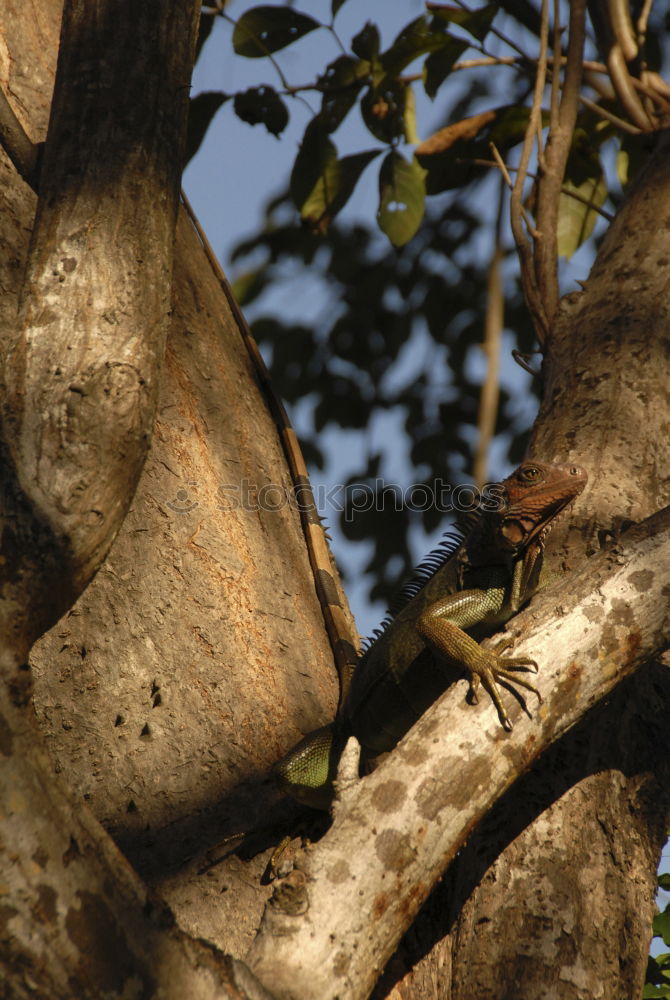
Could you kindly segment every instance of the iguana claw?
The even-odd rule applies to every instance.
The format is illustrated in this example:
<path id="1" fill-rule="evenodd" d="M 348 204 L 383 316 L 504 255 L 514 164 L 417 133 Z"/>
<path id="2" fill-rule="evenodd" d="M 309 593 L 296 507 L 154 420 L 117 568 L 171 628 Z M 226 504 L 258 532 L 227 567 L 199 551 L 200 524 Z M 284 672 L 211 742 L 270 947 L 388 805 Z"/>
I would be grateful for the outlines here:
<path id="1" fill-rule="evenodd" d="M 537 695 L 539 703 L 542 703 L 542 696 L 535 686 L 518 676 L 518 671 L 533 668 L 536 674 L 539 670 L 537 662 L 529 657 L 505 657 L 500 654 L 501 650 L 510 646 L 512 642 L 511 637 L 503 637 L 492 650 L 481 649 L 482 657 L 476 665 L 472 664 L 469 669 L 470 675 L 468 697 L 473 703 L 478 704 L 478 691 L 481 683 L 494 703 L 501 723 L 506 731 L 512 731 L 513 725 L 503 704 L 497 684 L 501 682 L 511 685 L 513 690 L 517 685 Z M 515 692 L 522 701 L 525 708 L 525 703 L 517 691 Z"/>

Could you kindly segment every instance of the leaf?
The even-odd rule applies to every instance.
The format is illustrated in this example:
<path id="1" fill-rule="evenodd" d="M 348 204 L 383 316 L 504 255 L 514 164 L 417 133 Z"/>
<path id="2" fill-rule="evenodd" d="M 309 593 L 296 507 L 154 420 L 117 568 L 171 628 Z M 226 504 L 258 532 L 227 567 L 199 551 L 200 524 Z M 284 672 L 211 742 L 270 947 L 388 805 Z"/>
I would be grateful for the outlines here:
<path id="1" fill-rule="evenodd" d="M 653 920 L 653 931 L 655 935 L 660 935 L 666 945 L 670 945 L 670 909 L 666 908 L 663 912 L 656 914 Z"/>
<path id="2" fill-rule="evenodd" d="M 371 61 L 377 58 L 379 54 L 380 44 L 380 38 L 377 26 L 373 23 L 368 21 L 363 28 L 352 39 L 351 44 L 351 48 L 355 55 L 364 60 Z"/>
<path id="3" fill-rule="evenodd" d="M 290 195 L 296 207 L 300 210 L 314 188 L 328 161 L 337 155 L 334 144 L 330 141 L 327 129 L 320 116 L 316 116 L 307 126 L 297 155 L 292 169 L 290 181 Z"/>
<path id="4" fill-rule="evenodd" d="M 382 64 L 386 72 L 390 74 L 396 74 L 400 72 L 408 65 L 420 56 L 437 48 L 442 44 L 441 34 L 434 34 L 431 29 L 431 23 L 426 16 L 422 15 L 404 27 L 398 35 L 391 46 L 382 56 Z"/>
<path id="5" fill-rule="evenodd" d="M 380 150 L 372 150 L 338 159 L 334 145 L 330 142 L 328 156 L 322 172 L 316 184 L 308 197 L 300 207 L 301 218 L 308 223 L 313 231 L 322 232 L 327 228 L 334 217 L 344 206 L 350 197 L 363 171 L 370 162 L 379 155 Z"/>
<path id="6" fill-rule="evenodd" d="M 577 186 L 566 179 L 563 186 L 564 190 L 559 196 L 559 211 L 557 227 L 557 241 L 558 253 L 568 259 L 591 235 L 598 217 L 597 211 L 567 192 L 572 192 L 593 205 L 599 207 L 603 204 L 607 197 L 607 187 L 602 173 L 599 177 L 590 178 Z"/>
<path id="7" fill-rule="evenodd" d="M 394 246 L 402 246 L 414 236 L 423 218 L 425 197 L 425 172 L 414 157 L 409 163 L 400 153 L 392 151 L 386 157 L 382 164 L 379 177 L 380 203 L 377 217 L 380 228 L 387 235 Z"/>
<path id="8" fill-rule="evenodd" d="M 523 139 L 530 113 L 528 108 L 515 105 L 508 105 L 488 110 L 461 120 L 438 131 L 415 150 L 422 166 L 427 169 L 426 190 L 431 194 L 465 185 L 478 177 L 485 168 L 471 162 L 477 159 L 491 160 L 489 144 L 493 141 L 502 154 Z"/>
<path id="9" fill-rule="evenodd" d="M 269 133 L 277 136 L 285 129 L 289 119 L 288 111 L 284 102 L 274 89 L 266 85 L 256 88 L 251 88 L 246 91 L 237 93 L 234 98 L 234 111 L 240 119 L 252 125 L 264 124 Z"/>
<path id="10" fill-rule="evenodd" d="M 339 10 L 344 4 L 345 0 L 331 0 L 331 10 L 332 16 L 334 19 Z"/>
<path id="11" fill-rule="evenodd" d="M 474 139 L 485 126 L 495 120 L 497 112 L 493 110 L 488 110 L 453 123 L 439 130 L 422 143 L 417 149 L 417 154 L 423 156 L 430 156 L 447 151 L 455 142 Z"/>
<path id="12" fill-rule="evenodd" d="M 428 97 L 434 98 L 439 88 L 449 74 L 455 62 L 459 59 L 463 52 L 468 46 L 467 42 L 447 37 L 443 46 L 437 51 L 429 55 L 424 64 L 424 88 Z"/>
<path id="13" fill-rule="evenodd" d="M 232 96 L 221 92 L 204 92 L 190 100 L 189 107 L 186 146 L 186 164 L 196 154 L 211 122 L 218 109 Z"/>
<path id="14" fill-rule="evenodd" d="M 347 55 L 341 55 L 332 62 L 317 82 L 317 89 L 322 92 L 321 117 L 329 132 L 335 131 L 354 104 L 361 88 L 370 75 L 370 63 L 365 60 L 359 60 Z"/>
<path id="15" fill-rule="evenodd" d="M 474 11 L 470 11 L 455 7 L 428 2 L 426 6 L 429 11 L 434 14 L 436 19 L 457 25 L 465 30 L 480 42 L 483 42 L 489 30 L 491 24 L 499 8 L 496 2 Z"/>
<path id="16" fill-rule="evenodd" d="M 247 271 L 237 276 L 231 286 L 234 296 L 239 305 L 244 308 L 257 297 L 263 291 L 267 284 L 267 272 L 265 268 L 255 269 L 256 270 Z"/>
<path id="17" fill-rule="evenodd" d="M 370 86 L 361 102 L 361 113 L 366 126 L 374 137 L 385 143 L 392 143 L 396 140 L 404 137 L 405 131 L 405 116 L 406 100 L 408 85 L 400 80 L 394 80 L 386 77 L 379 86 Z"/>
<path id="18" fill-rule="evenodd" d="M 234 51 L 238 54 L 250 58 L 261 58 L 282 49 L 317 28 L 321 27 L 319 22 L 308 16 L 289 7 L 263 5 L 246 10 L 236 23 L 232 39 Z"/>
<path id="19" fill-rule="evenodd" d="M 659 888 L 666 890 L 670 889 L 670 872 L 665 872 L 658 875 L 658 884 Z"/>
<path id="20" fill-rule="evenodd" d="M 412 87 L 408 86 L 406 92 L 405 112 L 404 116 L 405 134 L 405 138 L 408 143 L 415 145 L 419 143 L 419 139 L 416 126 L 416 105 L 414 92 Z"/>
<path id="21" fill-rule="evenodd" d="M 404 27 L 398 35 L 391 46 L 381 57 L 382 66 L 387 74 L 393 76 L 399 73 L 409 64 L 424 54 L 437 52 L 448 48 L 456 42 L 449 34 L 442 21 L 422 15 Z M 467 43 L 463 43 L 463 48 L 467 47 Z"/>

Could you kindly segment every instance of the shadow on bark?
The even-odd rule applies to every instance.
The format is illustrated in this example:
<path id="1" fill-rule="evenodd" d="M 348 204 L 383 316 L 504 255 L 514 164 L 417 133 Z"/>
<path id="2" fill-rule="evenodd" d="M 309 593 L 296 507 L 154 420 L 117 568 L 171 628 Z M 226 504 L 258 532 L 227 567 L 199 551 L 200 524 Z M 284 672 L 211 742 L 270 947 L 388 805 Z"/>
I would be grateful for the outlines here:
<path id="1" fill-rule="evenodd" d="M 629 779 L 637 777 L 638 783 L 633 792 L 636 809 L 645 814 L 647 827 L 656 843 L 662 844 L 665 837 L 665 820 L 670 804 L 670 731 L 667 724 L 667 707 L 670 703 L 670 675 L 661 662 L 655 660 L 619 687 L 611 698 L 597 706 L 572 730 L 546 752 L 537 766 L 519 780 L 507 794 L 497 802 L 428 898 L 411 927 L 406 933 L 373 992 L 370 1000 L 382 1000 L 452 930 L 464 905 L 501 852 L 561 796 L 583 779 L 604 771 L 619 771 Z"/>

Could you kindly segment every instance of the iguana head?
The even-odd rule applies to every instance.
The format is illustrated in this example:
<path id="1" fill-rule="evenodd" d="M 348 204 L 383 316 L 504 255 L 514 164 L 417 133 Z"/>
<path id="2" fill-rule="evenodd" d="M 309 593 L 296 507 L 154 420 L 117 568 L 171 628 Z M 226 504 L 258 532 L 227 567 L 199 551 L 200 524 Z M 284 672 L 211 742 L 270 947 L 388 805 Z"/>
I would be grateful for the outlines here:
<path id="1" fill-rule="evenodd" d="M 513 553 L 527 548 L 532 542 L 541 547 L 548 532 L 555 519 L 583 490 L 588 478 L 587 474 L 582 468 L 572 465 L 551 465 L 533 461 L 525 461 L 495 489 L 494 494 L 500 503 L 496 515 L 498 536 L 508 550 Z"/>

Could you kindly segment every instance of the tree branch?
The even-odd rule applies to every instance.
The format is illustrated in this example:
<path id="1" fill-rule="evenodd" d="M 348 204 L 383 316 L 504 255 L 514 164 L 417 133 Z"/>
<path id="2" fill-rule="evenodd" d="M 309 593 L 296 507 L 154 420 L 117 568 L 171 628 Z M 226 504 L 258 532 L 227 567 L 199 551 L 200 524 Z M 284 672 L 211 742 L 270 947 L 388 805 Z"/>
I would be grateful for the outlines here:
<path id="1" fill-rule="evenodd" d="M 538 197 L 536 219 L 540 237 L 535 241 L 534 254 L 534 266 L 536 283 L 545 306 L 545 313 L 549 327 L 553 324 L 559 298 L 557 252 L 556 236 L 560 194 L 571 144 L 579 103 L 585 30 L 585 0 L 572 0 L 570 7 L 570 23 L 567 58 L 560 104 L 551 127 L 545 150 L 543 168 L 538 186 Z"/>
<path id="2" fill-rule="evenodd" d="M 253 970 L 281 997 L 304 998 L 339 994 L 353 999 L 366 997 L 397 942 L 431 888 L 487 810 L 542 753 L 620 682 L 666 645 L 670 634 L 670 609 L 664 593 L 667 583 L 663 569 L 670 560 L 670 507 L 623 535 L 620 545 L 589 560 L 580 570 L 545 592 L 514 624 L 529 635 L 514 652 L 532 654 L 541 665 L 537 683 L 545 701 L 530 720 L 516 706 L 514 732 L 505 735 L 488 700 L 473 708 L 464 708 L 460 684 L 428 711 L 384 764 L 348 794 L 336 809 L 332 828 L 275 893 L 249 957 Z"/>
<path id="3" fill-rule="evenodd" d="M 58 65 L 36 217 L 18 321 L 5 358 L 2 459 L 11 488 L 3 498 L 14 545 L 5 562 L 15 565 L 17 604 L 4 603 L 6 635 L 22 634 L 22 649 L 62 614 L 100 566 L 130 504 L 149 445 L 168 320 L 174 232 L 181 168 L 179 153 L 185 133 L 188 91 L 197 27 L 197 5 L 154 0 L 138 5 L 130 0 L 101 0 L 85 5 L 65 3 Z M 39 531 L 44 543 L 42 565 L 34 564 L 34 539 Z"/>
<path id="4" fill-rule="evenodd" d="M 524 214 L 523 201 L 523 191 L 533 146 L 540 127 L 542 99 L 546 80 L 548 23 L 548 0 L 543 0 L 541 10 L 540 50 L 537 66 L 532 104 L 516 176 L 512 189 L 510 201 L 510 223 L 519 258 L 522 289 L 534 323 L 539 344 L 543 344 L 548 330 L 548 319 L 544 302 L 540 293 L 533 268 L 533 256 L 530 243 L 524 230 L 522 219 Z"/>

